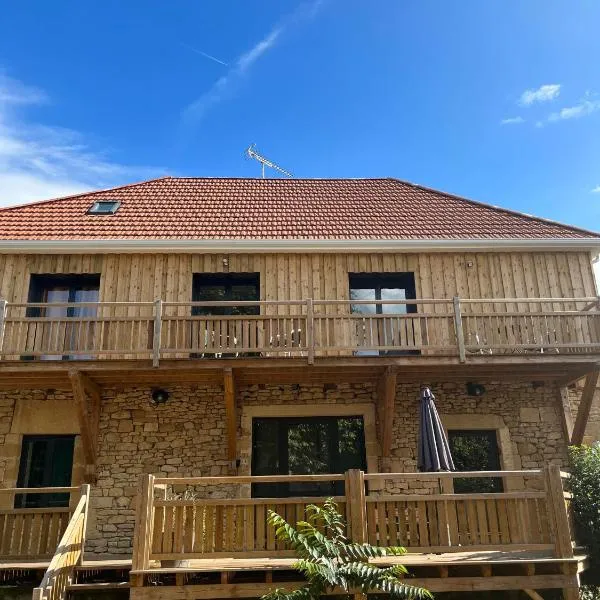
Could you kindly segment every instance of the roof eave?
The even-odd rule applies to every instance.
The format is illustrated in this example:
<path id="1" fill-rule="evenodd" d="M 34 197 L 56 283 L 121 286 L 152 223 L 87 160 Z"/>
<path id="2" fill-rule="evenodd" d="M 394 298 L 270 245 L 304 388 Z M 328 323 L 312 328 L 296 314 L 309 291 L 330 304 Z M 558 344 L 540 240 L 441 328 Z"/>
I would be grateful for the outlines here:
<path id="1" fill-rule="evenodd" d="M 298 239 L 275 240 L 263 239 L 212 239 L 208 240 L 188 239 L 142 239 L 36 240 L 0 240 L 0 254 L 24 253 L 28 254 L 47 253 L 53 254 L 106 253 L 323 253 L 366 252 L 378 253 L 391 252 L 510 251 L 583 251 L 600 252 L 600 238 L 516 238 L 494 239 L 487 238 L 461 239 L 336 239 L 332 240 Z"/>

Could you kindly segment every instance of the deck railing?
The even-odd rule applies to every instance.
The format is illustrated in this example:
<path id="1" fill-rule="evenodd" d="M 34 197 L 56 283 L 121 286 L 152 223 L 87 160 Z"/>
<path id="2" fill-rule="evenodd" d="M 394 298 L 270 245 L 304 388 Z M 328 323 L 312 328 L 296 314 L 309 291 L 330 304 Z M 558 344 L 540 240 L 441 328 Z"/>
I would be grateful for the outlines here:
<path id="1" fill-rule="evenodd" d="M 565 298 L 455 299 L 371 300 L 334 300 L 199 302 L 85 303 L 8 303 L 0 300 L 0 358 L 4 360 L 40 359 L 44 360 L 134 358 L 151 359 L 156 366 L 162 358 L 306 357 L 309 363 L 322 356 L 365 356 L 387 354 L 458 356 L 464 362 L 469 356 L 522 353 L 547 354 L 600 353 L 600 305 L 597 298 Z"/>
<path id="2" fill-rule="evenodd" d="M 306 505 L 323 503 L 326 497 L 249 498 L 251 485 L 278 482 L 292 483 L 297 487 L 322 483 L 343 482 L 344 494 L 334 497 L 347 521 L 347 537 L 358 543 L 368 542 L 379 546 L 402 545 L 412 552 L 505 551 L 534 550 L 548 552 L 549 556 L 568 558 L 573 556 L 571 536 L 560 471 L 554 465 L 533 471 L 425 474 L 421 473 L 367 474 L 357 470 L 348 471 L 345 475 L 328 475 L 184 478 L 156 478 L 152 475 L 144 476 L 141 482 L 134 541 L 133 572 L 149 571 L 152 561 L 183 561 L 192 559 L 222 557 L 285 557 L 293 554 L 276 540 L 274 532 L 266 523 L 267 509 L 273 509 L 293 523 L 303 519 Z M 520 480 L 522 489 L 511 492 L 458 494 L 447 490 L 453 479 L 499 477 Z M 172 493 L 173 486 L 185 492 Z M 419 492 L 409 491 L 414 484 Z"/>
<path id="3" fill-rule="evenodd" d="M 47 488 L 0 488 L 0 557 L 0 562 L 15 562 L 31 560 L 42 560 L 51 558 L 68 526 L 77 500 L 83 492 L 80 487 L 51 487 Z M 60 506 L 13 508 L 16 504 L 27 504 L 27 495 L 33 495 L 39 498 L 65 496 L 66 506 Z"/>
<path id="4" fill-rule="evenodd" d="M 39 586 L 33 590 L 33 600 L 65 600 L 68 586 L 73 580 L 74 571 L 76 566 L 82 564 L 84 549 L 90 494 L 90 487 L 87 483 L 80 487 L 80 498 L 72 514 L 67 527 L 54 551 L 52 559 Z"/>

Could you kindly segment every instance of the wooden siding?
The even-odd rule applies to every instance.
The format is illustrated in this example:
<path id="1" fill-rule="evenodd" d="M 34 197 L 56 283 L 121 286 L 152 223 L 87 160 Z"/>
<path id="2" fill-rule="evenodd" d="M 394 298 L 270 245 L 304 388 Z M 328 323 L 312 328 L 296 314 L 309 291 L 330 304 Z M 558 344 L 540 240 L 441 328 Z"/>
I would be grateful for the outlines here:
<path id="1" fill-rule="evenodd" d="M 27 302 L 30 273 L 101 273 L 100 301 L 151 301 L 157 298 L 173 302 L 186 302 L 192 299 L 192 272 L 259 272 L 261 277 L 261 300 L 297 300 L 311 297 L 316 300 L 348 300 L 348 272 L 415 272 L 417 298 L 450 298 L 456 295 L 467 298 L 554 297 L 587 297 L 596 295 L 590 255 L 585 252 L 553 253 L 491 253 L 372 254 L 315 254 L 205 255 L 183 254 L 139 255 L 134 254 L 108 255 L 0 255 L 0 297 L 10 302 Z"/>

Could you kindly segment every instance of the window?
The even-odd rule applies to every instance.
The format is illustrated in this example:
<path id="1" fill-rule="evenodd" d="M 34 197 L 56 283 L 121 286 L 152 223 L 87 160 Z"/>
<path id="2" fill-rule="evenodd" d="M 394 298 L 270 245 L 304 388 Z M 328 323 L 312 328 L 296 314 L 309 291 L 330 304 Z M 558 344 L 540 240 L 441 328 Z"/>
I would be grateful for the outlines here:
<path id="1" fill-rule="evenodd" d="M 31 277 L 28 301 L 34 303 L 56 304 L 58 306 L 30 307 L 27 312 L 27 316 L 53 318 L 58 320 L 63 318 L 94 317 L 97 313 L 96 305 L 72 306 L 78 303 L 94 303 L 99 301 L 100 274 L 59 275 L 33 274 Z M 64 338 L 61 342 L 65 351 L 77 349 L 77 339 L 92 339 L 91 331 L 85 332 L 74 326 L 64 329 Z M 47 335 L 51 330 L 52 324 L 50 323 L 46 332 L 43 327 L 35 330 L 40 339 L 36 344 L 45 344 Z M 70 358 L 67 351 L 64 355 L 46 355 L 39 357 L 43 360 L 57 360 Z M 93 328 L 93 322 L 83 322 L 80 326 Z M 76 358 L 86 358 L 80 355 Z"/>
<path id="2" fill-rule="evenodd" d="M 496 430 L 449 430 L 448 435 L 450 448 L 457 471 L 497 471 L 501 469 Z M 470 479 L 454 479 L 454 489 L 456 493 L 471 493 L 478 492 L 483 493 L 503 491 L 502 479 L 498 478 L 474 478 Z"/>
<path id="3" fill-rule="evenodd" d="M 92 206 L 88 209 L 87 214 L 96 215 L 112 215 L 117 211 L 120 206 L 120 201 L 116 200 L 105 200 L 101 201 L 98 201 L 92 204 Z"/>
<path id="4" fill-rule="evenodd" d="M 301 417 L 279 418 L 253 418 L 252 459 L 252 475 L 287 475 L 344 473 L 347 469 L 356 468 L 366 470 L 366 459 L 363 418 L 359 416 L 347 417 Z M 343 481 L 332 482 L 265 484 L 253 484 L 253 497 L 325 496 L 343 494 Z"/>
<path id="5" fill-rule="evenodd" d="M 350 299 L 363 301 L 374 300 L 380 301 L 391 300 L 404 300 L 416 298 L 414 273 L 349 273 Z M 351 309 L 353 313 L 370 314 L 392 314 L 416 312 L 416 306 L 409 304 L 353 304 Z"/>
<path id="6" fill-rule="evenodd" d="M 416 298 L 414 273 L 349 273 L 350 300 L 367 301 L 406 300 Z M 357 333 L 358 340 L 367 340 L 366 344 L 380 346 L 399 346 L 403 345 L 418 346 L 421 342 L 418 331 L 414 331 L 414 323 L 407 321 L 403 326 L 396 320 L 388 320 L 385 327 L 381 327 L 382 321 L 378 318 L 379 326 L 374 328 L 371 324 L 363 322 L 355 324 L 363 330 Z M 412 313 L 416 312 L 416 305 L 410 304 L 360 303 L 362 304 L 351 304 L 351 312 L 369 317 L 380 315 L 388 315 Z M 357 350 L 357 355 L 393 355 L 418 354 L 419 350 L 397 350 L 379 351 L 375 349 Z"/>
<path id="7" fill-rule="evenodd" d="M 33 488 L 46 487 L 67 487 L 71 485 L 71 476 L 73 464 L 74 435 L 25 435 L 23 437 L 17 486 Z M 15 508 L 39 508 L 68 506 L 69 500 L 69 494 L 20 494 L 15 497 Z"/>
<path id="8" fill-rule="evenodd" d="M 193 277 L 193 301 L 213 302 L 230 301 L 260 301 L 260 286 L 258 273 L 242 273 L 214 274 L 196 273 Z M 199 315 L 253 315 L 260 314 L 260 306 L 195 306 L 192 314 Z"/>

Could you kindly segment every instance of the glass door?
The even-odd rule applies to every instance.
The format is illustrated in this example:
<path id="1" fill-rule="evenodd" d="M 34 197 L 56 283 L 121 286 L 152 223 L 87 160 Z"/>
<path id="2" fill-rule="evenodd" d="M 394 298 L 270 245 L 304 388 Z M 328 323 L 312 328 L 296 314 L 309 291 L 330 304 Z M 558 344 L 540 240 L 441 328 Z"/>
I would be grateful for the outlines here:
<path id="1" fill-rule="evenodd" d="M 410 339 L 411 323 L 406 323 L 406 336 L 394 335 L 393 328 L 400 325 L 389 320 L 386 324 L 378 315 L 400 315 L 416 312 L 416 304 L 385 304 L 384 301 L 402 301 L 416 298 L 414 273 L 349 273 L 350 301 L 379 301 L 372 303 L 351 304 L 351 313 L 377 318 L 363 322 L 357 326 L 366 328 L 368 323 L 369 331 L 358 339 L 372 339 L 378 345 L 394 345 L 394 339 Z M 414 351 L 380 351 L 372 349 L 370 350 L 357 350 L 356 355 L 367 356 L 414 353 Z"/>
<path id="2" fill-rule="evenodd" d="M 23 436 L 17 487 L 35 488 L 44 487 L 70 487 L 71 479 L 73 464 L 74 435 L 50 435 L 46 436 L 34 435 Z M 15 508 L 40 508 L 69 506 L 69 494 L 34 494 L 20 494 L 15 497 Z"/>
<path id="3" fill-rule="evenodd" d="M 342 473 L 352 468 L 366 470 L 366 460 L 363 419 L 359 416 L 341 417 L 254 418 L 253 423 L 252 466 L 252 475 L 293 475 Z M 342 495 L 344 491 L 344 481 L 326 482 L 267 484 L 258 484 L 253 486 L 253 496 L 260 497 L 321 496 Z"/>
<path id="4" fill-rule="evenodd" d="M 99 299 L 99 291 L 100 275 L 32 275 L 29 296 L 29 302 L 49 304 L 57 304 L 57 306 L 34 307 L 28 310 L 28 317 L 43 317 L 50 320 L 37 323 L 34 331 L 36 348 L 59 348 L 64 351 L 60 354 L 47 354 L 40 356 L 40 360 L 51 360 L 84 359 L 91 358 L 91 355 L 69 355 L 68 350 L 82 350 L 93 347 L 94 323 L 90 321 L 77 321 L 81 318 L 95 317 L 97 313 L 97 305 L 74 306 L 78 303 L 97 303 Z"/>

